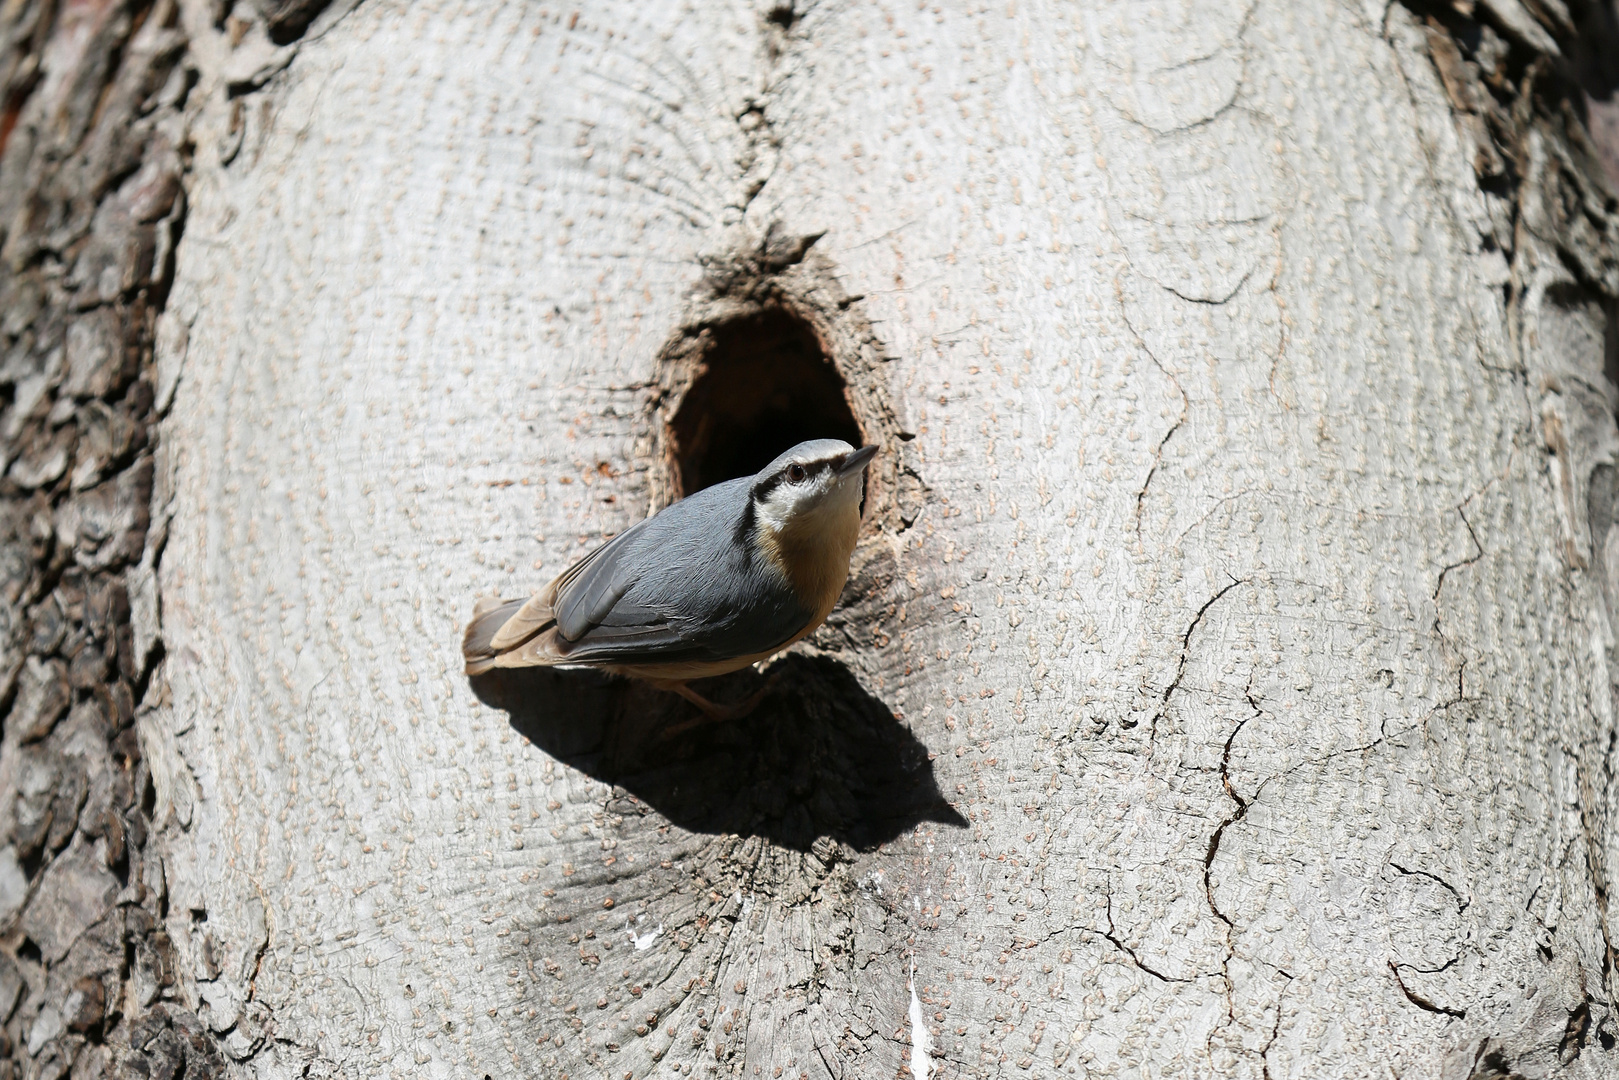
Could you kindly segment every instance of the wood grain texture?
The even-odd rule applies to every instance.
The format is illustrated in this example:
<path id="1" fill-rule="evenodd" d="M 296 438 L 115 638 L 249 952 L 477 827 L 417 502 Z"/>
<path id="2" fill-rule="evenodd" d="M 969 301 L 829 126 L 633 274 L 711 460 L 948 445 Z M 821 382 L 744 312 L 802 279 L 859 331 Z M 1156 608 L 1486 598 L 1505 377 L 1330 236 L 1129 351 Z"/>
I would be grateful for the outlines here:
<path id="1" fill-rule="evenodd" d="M 219 95 L 197 119 L 198 165 L 158 362 L 175 403 L 161 430 L 157 504 L 170 536 L 159 570 L 167 704 L 140 719 L 159 801 L 174 937 L 209 1025 L 260 1024 L 275 1034 L 250 1064 L 261 1075 L 811 1075 L 1470 1076 L 1490 1065 L 1596 1078 L 1615 1068 L 1605 866 L 1616 859 L 1606 542 L 1615 437 L 1600 347 L 1611 211 L 1596 197 L 1578 241 L 1535 167 L 1504 219 L 1481 189 L 1421 23 L 1401 6 L 1285 3 L 824 4 L 793 15 L 747 4 L 549 6 L 376 0 L 332 23 L 240 110 Z M 792 677 L 844 689 L 663 750 L 645 722 L 680 710 L 611 686 L 536 681 L 480 697 L 460 674 L 458 634 L 478 592 L 523 593 L 644 514 L 670 483 L 654 447 L 669 346 L 731 266 L 778 235 L 826 234 L 788 274 L 829 283 L 892 358 L 844 375 L 914 441 L 892 448 L 926 487 L 919 514 L 876 517 L 849 602 Z M 226 82 L 231 61 L 196 45 L 208 79 Z M 1596 260 L 1577 279 L 1560 247 Z M 935 783 L 956 811 L 917 802 Z"/>

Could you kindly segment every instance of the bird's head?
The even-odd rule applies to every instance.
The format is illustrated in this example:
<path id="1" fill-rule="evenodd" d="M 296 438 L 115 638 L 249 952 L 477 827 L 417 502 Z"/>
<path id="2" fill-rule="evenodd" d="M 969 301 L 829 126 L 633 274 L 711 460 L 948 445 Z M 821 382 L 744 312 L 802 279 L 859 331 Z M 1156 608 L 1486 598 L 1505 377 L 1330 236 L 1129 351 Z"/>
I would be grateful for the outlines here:
<path id="1" fill-rule="evenodd" d="M 860 502 L 864 491 L 864 469 L 877 451 L 876 445 L 857 449 L 840 440 L 825 439 L 803 442 L 782 454 L 756 475 L 749 493 L 759 525 L 785 540 L 814 541 L 821 532 L 840 534 L 858 528 Z"/>

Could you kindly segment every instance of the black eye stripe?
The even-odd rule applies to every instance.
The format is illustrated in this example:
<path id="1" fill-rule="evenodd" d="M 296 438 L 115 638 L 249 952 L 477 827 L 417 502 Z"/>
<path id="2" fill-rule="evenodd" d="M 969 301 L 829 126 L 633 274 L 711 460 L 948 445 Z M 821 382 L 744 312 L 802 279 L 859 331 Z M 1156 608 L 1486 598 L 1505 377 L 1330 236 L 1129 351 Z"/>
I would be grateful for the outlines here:
<path id="1" fill-rule="evenodd" d="M 766 478 L 755 485 L 752 490 L 752 496 L 755 501 L 762 501 L 767 498 L 772 491 L 783 482 L 783 477 L 779 473 Z"/>
<path id="2" fill-rule="evenodd" d="M 755 484 L 751 491 L 753 499 L 757 501 L 764 499 L 781 484 L 791 482 L 803 482 L 791 480 L 789 474 L 794 467 L 804 470 L 806 475 L 804 479 L 829 471 L 834 467 L 833 461 L 822 461 L 806 463 L 794 462 L 772 475 L 767 477 Z"/>

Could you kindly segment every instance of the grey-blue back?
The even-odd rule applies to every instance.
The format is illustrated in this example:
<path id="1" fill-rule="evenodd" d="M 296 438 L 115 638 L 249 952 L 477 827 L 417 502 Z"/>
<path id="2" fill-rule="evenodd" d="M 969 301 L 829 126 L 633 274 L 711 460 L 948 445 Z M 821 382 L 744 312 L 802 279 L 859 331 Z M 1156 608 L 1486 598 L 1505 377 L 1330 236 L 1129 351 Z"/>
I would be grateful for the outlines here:
<path id="1" fill-rule="evenodd" d="M 788 642 L 812 618 L 782 574 L 754 551 L 742 523 L 751 523 L 749 503 L 753 477 L 742 477 L 710 487 L 674 504 L 623 533 L 587 557 L 559 589 L 552 608 L 558 624 L 558 646 L 569 659 L 637 663 L 728 659 L 767 651 Z"/>

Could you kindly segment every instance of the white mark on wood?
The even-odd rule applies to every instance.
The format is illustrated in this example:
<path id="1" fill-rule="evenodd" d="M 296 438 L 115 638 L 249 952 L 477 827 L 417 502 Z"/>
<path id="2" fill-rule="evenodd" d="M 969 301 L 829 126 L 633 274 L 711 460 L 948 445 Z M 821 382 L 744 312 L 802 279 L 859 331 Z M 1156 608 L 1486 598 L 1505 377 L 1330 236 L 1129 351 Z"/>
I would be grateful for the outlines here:
<path id="1" fill-rule="evenodd" d="M 632 926 L 627 929 L 629 940 L 637 951 L 643 951 L 651 946 L 663 932 L 664 927 L 660 921 L 653 929 L 639 935 Z"/>
<path id="2" fill-rule="evenodd" d="M 911 1040 L 910 1063 L 911 1072 L 915 1080 L 927 1080 L 930 1064 L 930 1040 L 921 1003 L 915 987 L 914 960 L 911 966 L 908 984 L 910 993 L 909 1018 Z"/>

